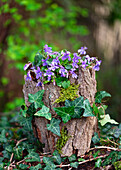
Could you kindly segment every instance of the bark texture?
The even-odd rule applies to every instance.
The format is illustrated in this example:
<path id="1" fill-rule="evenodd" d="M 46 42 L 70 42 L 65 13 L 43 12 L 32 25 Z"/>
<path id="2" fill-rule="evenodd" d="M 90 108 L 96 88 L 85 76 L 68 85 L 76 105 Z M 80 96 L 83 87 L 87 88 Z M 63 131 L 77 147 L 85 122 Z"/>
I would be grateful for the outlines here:
<path id="1" fill-rule="evenodd" d="M 95 117 L 87 117 L 89 118 L 73 119 L 71 120 L 65 124 L 62 121 L 60 124 L 60 131 L 63 127 L 66 127 L 68 134 L 70 137 L 63 148 L 62 147 L 62 152 L 61 156 L 70 156 L 74 153 L 76 153 L 78 157 L 79 156 L 83 155 L 90 147 L 91 139 L 94 132 L 94 129 L 96 125 L 97 121 Z M 91 106 L 94 101 L 94 97 L 96 92 L 96 88 L 95 71 L 91 69 L 84 69 L 80 66 L 78 73 L 78 79 L 76 79 L 70 78 L 71 83 L 78 84 L 79 84 L 79 87 L 78 96 L 82 95 L 85 99 L 89 99 Z M 44 151 L 45 152 L 46 152 L 50 151 L 51 153 L 54 151 L 58 136 L 47 130 L 46 125 L 46 124 L 50 122 L 44 118 L 41 118 L 35 117 L 33 121 L 33 127 L 34 133 L 39 139 L 41 143 L 45 144 Z M 53 107 L 60 107 L 60 105 L 56 103 L 52 104 L 59 96 L 60 87 L 56 86 L 55 87 L 52 83 L 44 85 L 45 90 L 43 98 L 43 101 L 46 106 L 50 108 L 50 111 L 54 117 L 56 114 L 53 109 Z M 36 87 L 36 82 L 32 81 L 26 81 L 25 79 L 25 84 L 23 88 L 23 91 L 26 105 L 29 106 L 30 104 L 28 101 L 28 93 L 34 94 L 38 91 L 41 90 L 41 87 Z"/>

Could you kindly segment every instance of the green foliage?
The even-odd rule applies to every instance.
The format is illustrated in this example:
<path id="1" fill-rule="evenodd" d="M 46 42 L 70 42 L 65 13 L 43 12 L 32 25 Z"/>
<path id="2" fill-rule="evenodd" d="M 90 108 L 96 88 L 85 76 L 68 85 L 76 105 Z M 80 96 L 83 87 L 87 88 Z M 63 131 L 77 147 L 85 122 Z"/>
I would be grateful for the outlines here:
<path id="1" fill-rule="evenodd" d="M 94 144 L 99 143 L 100 139 L 98 135 L 98 133 L 94 132 L 94 137 L 93 135 L 92 140 Z"/>
<path id="2" fill-rule="evenodd" d="M 63 122 L 66 123 L 69 121 L 74 113 L 74 107 L 72 106 L 70 107 L 61 107 L 53 108 L 57 114 L 61 117 Z"/>
<path id="3" fill-rule="evenodd" d="M 41 164 L 39 162 L 39 164 L 35 166 L 31 166 L 30 169 L 31 170 L 38 170 L 42 168 Z"/>
<path id="4" fill-rule="evenodd" d="M 96 168 L 100 168 L 102 163 L 102 160 L 100 158 L 96 160 L 98 161 L 95 162 L 95 166 Z"/>
<path id="5" fill-rule="evenodd" d="M 111 119 L 109 114 L 106 114 L 103 119 L 99 120 L 99 121 L 103 127 L 106 123 L 110 122 L 108 123 L 114 124 L 118 124 L 118 122 L 117 122 L 113 119 Z"/>
<path id="6" fill-rule="evenodd" d="M 46 165 L 47 166 L 43 169 L 46 170 L 52 170 L 56 168 L 56 166 L 53 162 L 53 159 L 48 157 L 43 157 L 43 161 Z"/>
<path id="7" fill-rule="evenodd" d="M 76 160 L 77 159 L 75 154 L 72 154 L 69 158 L 68 156 L 69 162 L 72 162 Z"/>
<path id="8" fill-rule="evenodd" d="M 81 95 L 79 98 L 77 98 L 73 101 L 66 100 L 65 103 L 66 108 L 67 107 L 72 106 L 74 106 L 74 115 L 72 115 L 72 118 L 80 118 L 82 115 L 82 111 L 81 111 L 83 104 L 84 99 Z"/>
<path id="9" fill-rule="evenodd" d="M 56 144 L 56 148 L 61 155 L 62 152 L 62 148 L 63 148 L 70 137 L 70 135 L 69 137 L 67 131 L 64 126 L 61 131 L 61 135 L 59 139 L 57 140 Z"/>
<path id="10" fill-rule="evenodd" d="M 84 111 L 83 116 L 86 117 L 92 116 L 90 117 L 96 116 L 93 114 L 93 110 L 92 107 L 91 107 L 88 99 L 85 99 L 83 103 L 84 107 L 83 105 Z"/>
<path id="11" fill-rule="evenodd" d="M 56 162 L 56 163 L 60 165 L 62 161 L 61 157 L 58 151 L 56 149 L 53 153 L 53 158 Z"/>
<path id="12" fill-rule="evenodd" d="M 44 92 L 44 90 L 41 90 L 36 93 L 34 94 L 28 94 L 28 100 L 30 103 L 34 103 L 35 105 L 36 110 L 37 108 L 41 108 L 43 104 L 42 99 Z"/>
<path id="13" fill-rule="evenodd" d="M 60 96 L 58 99 L 56 99 L 54 103 L 58 103 L 63 102 L 66 100 L 71 100 L 72 101 L 78 97 L 78 95 L 77 94 L 79 85 L 75 85 L 73 84 L 71 85 L 67 88 L 66 89 L 62 88 L 61 87 Z"/>
<path id="14" fill-rule="evenodd" d="M 37 153 L 33 150 L 29 150 L 28 149 L 29 153 L 25 158 L 29 158 L 24 161 L 28 162 L 40 162 L 40 158 L 38 153 Z"/>
<path id="15" fill-rule="evenodd" d="M 60 129 L 59 125 L 61 121 L 58 119 L 53 118 L 50 120 L 50 124 L 47 124 L 47 129 L 54 133 L 55 134 L 59 136 L 61 136 L 60 133 Z"/>
<path id="16" fill-rule="evenodd" d="M 70 163 L 70 166 L 76 168 L 78 168 L 79 163 L 77 162 L 73 162 L 75 163 Z"/>
<path id="17" fill-rule="evenodd" d="M 49 111 L 50 109 L 44 105 L 43 105 L 41 110 L 40 110 L 33 115 L 35 116 L 39 116 L 44 117 L 49 120 L 51 120 L 51 113 L 49 113 Z"/>
<path id="18" fill-rule="evenodd" d="M 110 97 L 112 96 L 108 93 L 104 91 L 99 91 L 101 92 L 97 92 L 95 96 L 95 103 L 101 103 L 102 99 L 106 97 Z"/>
<path id="19" fill-rule="evenodd" d="M 114 164 L 113 164 L 115 168 L 115 170 L 120 170 L 121 168 L 121 161 L 116 161 L 118 162 L 114 162 Z"/>

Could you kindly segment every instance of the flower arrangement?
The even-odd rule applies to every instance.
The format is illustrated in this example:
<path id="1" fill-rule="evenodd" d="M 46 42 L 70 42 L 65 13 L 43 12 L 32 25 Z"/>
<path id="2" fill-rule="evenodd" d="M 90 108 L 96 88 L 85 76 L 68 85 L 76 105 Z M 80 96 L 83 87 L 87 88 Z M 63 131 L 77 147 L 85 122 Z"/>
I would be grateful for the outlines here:
<path id="1" fill-rule="evenodd" d="M 76 73 L 79 67 L 80 66 L 84 68 L 84 69 L 89 68 L 91 68 L 95 70 L 95 71 L 99 71 L 101 62 L 101 60 L 99 60 L 95 57 L 90 57 L 90 56 L 86 54 L 87 47 L 81 47 L 78 51 L 77 53 L 70 53 L 69 51 L 65 50 L 63 50 L 59 52 L 54 52 L 52 51 L 52 47 L 48 47 L 48 45 L 46 44 L 43 49 L 36 54 L 35 59 L 33 63 L 30 62 L 26 64 L 25 63 L 24 70 L 28 70 L 26 80 L 32 80 L 32 78 L 37 81 L 37 86 L 43 86 L 44 89 L 43 83 L 44 84 L 48 82 L 53 82 L 53 84 L 56 84 L 56 78 L 60 77 L 68 79 L 70 75 L 73 78 L 77 79 L 78 75 Z"/>

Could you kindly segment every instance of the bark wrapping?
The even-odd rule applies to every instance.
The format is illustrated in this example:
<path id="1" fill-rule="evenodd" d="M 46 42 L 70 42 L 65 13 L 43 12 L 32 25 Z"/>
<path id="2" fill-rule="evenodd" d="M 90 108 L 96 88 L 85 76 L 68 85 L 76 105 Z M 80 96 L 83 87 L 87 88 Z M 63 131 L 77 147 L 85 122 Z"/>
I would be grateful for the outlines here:
<path id="1" fill-rule="evenodd" d="M 91 142 L 91 139 L 94 132 L 95 126 L 96 128 L 97 121 L 96 117 L 87 117 L 89 118 L 73 119 L 72 119 L 65 124 L 62 121 L 60 124 L 60 131 L 63 127 L 66 127 L 68 134 L 70 137 L 63 148 L 62 147 L 62 152 L 61 156 L 70 156 L 74 153 L 76 153 L 78 157 L 79 156 L 83 155 L 87 151 L 89 150 Z M 89 99 L 90 104 L 92 105 L 94 101 L 94 97 L 96 92 L 96 88 L 95 71 L 92 69 L 83 69 L 80 65 L 78 73 L 78 78 L 76 79 L 70 78 L 71 83 L 78 84 L 79 84 L 79 87 L 78 96 L 82 95 L 85 99 Z M 47 130 L 46 125 L 50 122 L 44 118 L 40 117 L 35 117 L 33 121 L 33 128 L 35 136 L 39 139 L 41 143 L 45 144 L 44 151 L 45 152 L 49 152 L 50 150 L 51 154 L 55 149 L 55 147 L 58 137 L 58 136 Z M 51 112 L 53 116 L 56 115 L 55 110 L 54 112 L 53 107 L 60 107 L 60 104 L 54 103 L 53 105 L 53 103 L 60 95 L 59 96 L 60 87 L 52 85 L 54 84 L 52 83 L 48 84 L 45 84 L 44 88 L 45 90 L 43 98 L 43 101 L 46 106 L 50 108 L 50 112 Z M 36 87 L 36 82 L 32 81 L 26 81 L 25 79 L 25 84 L 23 88 L 23 90 L 25 101 L 26 106 L 29 106 L 30 104 L 28 101 L 28 93 L 34 94 L 38 91 L 42 89 L 41 87 Z"/>

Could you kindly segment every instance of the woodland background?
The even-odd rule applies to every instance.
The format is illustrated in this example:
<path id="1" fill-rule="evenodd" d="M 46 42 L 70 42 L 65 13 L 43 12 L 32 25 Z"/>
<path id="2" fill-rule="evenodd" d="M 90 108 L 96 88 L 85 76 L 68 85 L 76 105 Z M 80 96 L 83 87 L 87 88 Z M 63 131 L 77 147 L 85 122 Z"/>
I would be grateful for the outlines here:
<path id="1" fill-rule="evenodd" d="M 28 61 L 32 61 L 37 51 L 41 49 L 44 44 L 48 44 L 53 47 L 53 50 L 69 49 L 71 52 L 75 52 L 82 46 L 87 46 L 89 56 L 96 56 L 102 60 L 101 70 L 97 74 L 97 91 L 104 90 L 110 93 L 112 97 L 107 103 L 109 106 L 107 110 L 111 117 L 121 123 L 121 51 L 121 0 L 87 0 L 83 1 L 79 0 L 65 0 L 61 1 L 57 0 L 0 0 L 0 112 L 3 117 L 9 114 L 14 114 L 24 102 L 22 90 L 24 82 L 24 72 L 23 67 Z"/>

